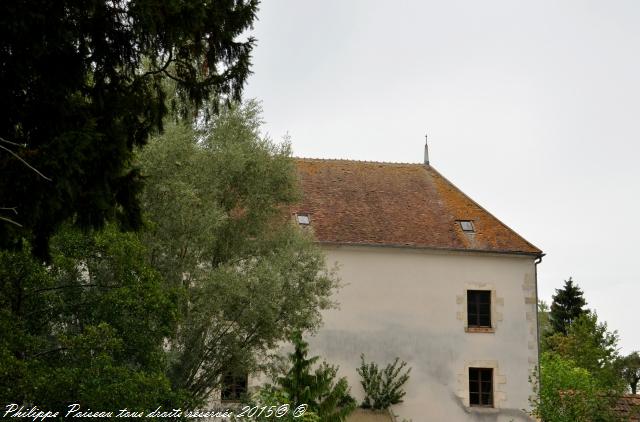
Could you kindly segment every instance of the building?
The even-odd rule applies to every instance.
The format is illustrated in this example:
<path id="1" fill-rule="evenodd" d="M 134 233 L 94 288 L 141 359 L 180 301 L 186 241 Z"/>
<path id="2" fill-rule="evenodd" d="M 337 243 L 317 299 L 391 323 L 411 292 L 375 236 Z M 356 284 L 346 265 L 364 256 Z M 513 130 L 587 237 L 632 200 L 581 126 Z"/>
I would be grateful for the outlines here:
<path id="1" fill-rule="evenodd" d="M 374 361 L 383 366 L 399 357 L 412 368 L 404 402 L 392 408 L 398 420 L 429 421 L 461 421 L 472 420 L 513 421 L 530 420 L 525 411 L 534 392 L 530 378 L 538 363 L 537 297 L 536 268 L 544 254 L 463 193 L 430 165 L 425 152 L 425 163 L 412 164 L 313 159 L 297 159 L 296 165 L 304 199 L 293 210 L 294 218 L 304 229 L 312 231 L 325 251 L 329 266 L 336 264 L 343 286 L 335 298 L 340 308 L 323 313 L 324 324 L 317 335 L 309 339 L 312 353 L 340 366 L 340 375 L 347 377 L 357 399 L 363 399 L 357 369 L 363 352 L 367 361 Z"/>
<path id="2" fill-rule="evenodd" d="M 623 421 L 634 422 L 640 422 L 640 395 L 632 394 L 627 394 L 629 395 L 624 395 L 618 399 L 615 405 L 614 410 L 615 414 Z"/>

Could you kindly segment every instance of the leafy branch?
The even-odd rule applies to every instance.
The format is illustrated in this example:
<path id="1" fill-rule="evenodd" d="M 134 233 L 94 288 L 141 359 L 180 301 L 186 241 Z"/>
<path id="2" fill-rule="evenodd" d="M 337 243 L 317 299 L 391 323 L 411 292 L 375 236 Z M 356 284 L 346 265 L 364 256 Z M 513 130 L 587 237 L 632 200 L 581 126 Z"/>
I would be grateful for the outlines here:
<path id="1" fill-rule="evenodd" d="M 402 399 L 406 394 L 403 388 L 409 378 L 411 367 L 403 372 L 408 362 L 400 361 L 397 356 L 393 363 L 387 365 L 382 371 L 375 362 L 365 363 L 364 353 L 361 356 L 361 364 L 357 371 L 362 378 L 361 383 L 365 393 L 365 397 L 361 407 L 377 410 L 387 410 L 391 405 L 402 403 Z"/>

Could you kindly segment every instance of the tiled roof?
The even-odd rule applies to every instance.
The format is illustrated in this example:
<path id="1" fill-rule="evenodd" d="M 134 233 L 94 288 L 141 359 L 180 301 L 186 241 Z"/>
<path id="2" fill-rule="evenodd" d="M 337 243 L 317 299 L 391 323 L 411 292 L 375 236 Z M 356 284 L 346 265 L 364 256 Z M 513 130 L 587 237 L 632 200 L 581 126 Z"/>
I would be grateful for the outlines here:
<path id="1" fill-rule="evenodd" d="M 541 251 L 517 234 L 464 194 L 431 166 L 420 164 L 388 163 L 341 160 L 309 159 L 300 158 L 295 161 L 304 199 L 291 210 L 299 214 L 309 213 L 310 225 L 318 241 L 343 244 L 404 246 L 456 250 L 465 250 L 540 255 Z M 463 232 L 459 220 L 471 220 L 476 233 Z"/>
<path id="2" fill-rule="evenodd" d="M 640 421 L 640 395 L 626 395 L 619 398 L 614 409 L 614 410 L 621 419 L 625 421 L 636 422 Z"/>

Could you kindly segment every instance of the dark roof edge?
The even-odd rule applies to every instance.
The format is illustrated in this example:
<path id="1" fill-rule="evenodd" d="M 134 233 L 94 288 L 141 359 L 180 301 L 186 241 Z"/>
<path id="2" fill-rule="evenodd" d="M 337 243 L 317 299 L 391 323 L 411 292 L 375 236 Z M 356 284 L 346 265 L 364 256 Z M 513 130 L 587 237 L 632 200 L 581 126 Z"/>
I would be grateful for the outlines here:
<path id="1" fill-rule="evenodd" d="M 424 166 L 424 163 L 397 162 L 374 161 L 364 160 L 343 159 L 337 158 L 319 158 L 297 157 L 293 156 L 292 159 L 299 161 L 322 162 L 348 163 L 371 164 L 391 165 L 408 166 L 406 165 L 415 166 Z"/>
<path id="2" fill-rule="evenodd" d="M 444 176 L 431 165 L 425 165 L 425 167 L 428 167 L 436 173 L 445 181 L 449 184 L 466 198 L 489 215 L 493 218 L 500 224 L 508 230 L 512 232 L 521 239 L 527 244 L 531 247 L 538 252 L 529 252 L 529 254 L 540 256 L 545 256 L 541 249 L 535 246 L 516 231 L 503 222 L 493 214 L 466 194 L 452 182 Z"/>
<path id="3" fill-rule="evenodd" d="M 422 246 L 402 244 L 384 243 L 347 242 L 331 241 L 324 241 L 316 240 L 315 242 L 322 245 L 348 246 L 361 247 L 383 247 L 403 249 L 430 250 L 439 251 L 462 252 L 490 254 L 505 255 L 514 255 L 536 257 L 542 257 L 546 255 L 541 252 L 527 252 L 521 251 L 499 250 L 475 249 L 453 248 L 442 248 L 430 246 Z"/>

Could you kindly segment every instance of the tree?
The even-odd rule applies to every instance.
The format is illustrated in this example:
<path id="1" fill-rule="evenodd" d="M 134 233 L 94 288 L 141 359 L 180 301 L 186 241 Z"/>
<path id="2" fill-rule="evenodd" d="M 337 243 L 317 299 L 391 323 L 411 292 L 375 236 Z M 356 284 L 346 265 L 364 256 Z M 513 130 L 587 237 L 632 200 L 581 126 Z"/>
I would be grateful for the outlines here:
<path id="1" fill-rule="evenodd" d="M 309 236 L 290 221 L 286 208 L 297 198 L 294 168 L 287 143 L 279 146 L 259 136 L 259 107 L 254 102 L 246 106 L 227 108 L 198 131 L 192 125 L 171 123 L 165 135 L 155 138 L 139 155 L 140 172 L 148 179 L 141 198 L 144 206 L 144 231 L 123 233 L 110 222 L 101 230 L 84 232 L 64 224 L 50 241 L 51 259 L 47 265 L 33 257 L 26 240 L 22 251 L 0 251 L 0 399 L 4 402 L 32 403 L 53 408 L 64 407 L 66 402 L 80 402 L 83 407 L 108 408 L 200 407 L 229 371 L 256 369 L 268 353 L 297 330 L 312 330 L 320 324 L 320 310 L 332 305 L 329 299 L 338 282 L 325 267 L 324 257 Z M 332 379 L 327 369 L 325 380 Z"/>
<path id="2" fill-rule="evenodd" d="M 209 98 L 238 99 L 248 74 L 254 38 L 239 38 L 251 26 L 257 12 L 257 0 L 194 1 L 186 2 L 174 0 L 159 2 L 119 0 L 98 0 L 89 2 L 77 0 L 29 0 L 17 2 L 0 2 L 0 116 L 0 249 L 21 249 L 21 238 L 29 239 L 33 253 L 41 258 L 48 255 L 48 239 L 61 223 L 70 219 L 82 227 L 101 227 L 105 221 L 115 219 L 126 229 L 140 226 L 140 209 L 137 198 L 141 182 L 139 173 L 130 166 L 133 147 L 144 145 L 150 133 L 160 130 L 167 111 L 167 81 L 172 81 L 179 97 L 197 107 Z"/>
<path id="3" fill-rule="evenodd" d="M 573 281 L 571 276 L 565 283 L 562 289 L 556 289 L 556 293 L 553 297 L 550 314 L 550 321 L 554 332 L 557 333 L 567 334 L 568 328 L 577 318 L 586 313 L 584 307 L 586 304 L 582 291 Z"/>
<path id="4" fill-rule="evenodd" d="M 107 225 L 103 231 L 87 233 L 65 226 L 51 239 L 52 259 L 50 265 L 44 266 L 32 257 L 27 245 L 23 251 L 0 251 L 0 403 L 33 403 L 42 408 L 63 409 L 70 403 L 81 403 L 83 408 L 104 409 L 140 409 L 183 404 L 186 394 L 172 388 L 168 378 L 163 342 L 175 329 L 177 321 L 177 290 L 165 285 L 159 273 L 148 264 L 144 247 L 132 233 L 120 233 L 113 225 Z"/>
<path id="5" fill-rule="evenodd" d="M 316 413 L 303 406 L 295 406 L 290 397 L 283 391 L 275 386 L 269 385 L 264 385 L 256 392 L 248 402 L 247 405 L 256 410 L 256 416 L 252 417 L 251 421 L 264 422 L 271 422 L 276 418 L 282 422 L 322 422 Z M 245 418 L 237 418 L 233 420 L 241 421 L 246 419 Z"/>
<path id="6" fill-rule="evenodd" d="M 550 309 L 548 304 L 544 301 L 540 300 L 538 303 L 538 323 L 539 335 L 542 340 L 540 345 L 544 347 L 545 343 L 544 339 L 549 335 L 551 335 L 553 332 L 550 319 Z"/>
<path id="7" fill-rule="evenodd" d="M 220 114 L 196 129 L 190 125 L 171 123 L 162 136 L 152 139 L 139 155 L 139 163 L 147 184 L 141 196 L 148 227 L 141 234 L 149 253 L 149 260 L 171 286 L 179 288 L 184 299 L 180 304 L 181 324 L 168 346 L 171 366 L 170 377 L 176 388 L 189 390 L 194 400 L 204 401 L 219 384 L 226 372 L 254 370 L 264 363 L 261 358 L 296 331 L 316 329 L 321 319 L 320 310 L 331 306 L 330 297 L 338 281 L 325 267 L 324 256 L 308 235 L 291 222 L 288 207 L 298 198 L 294 167 L 288 143 L 278 145 L 260 136 L 260 109 L 257 103 L 249 101 L 246 105 L 220 109 Z"/>
<path id="8" fill-rule="evenodd" d="M 640 380 L 640 353 L 636 351 L 624 357 L 621 361 L 621 366 L 622 376 L 628 385 L 630 390 L 632 394 L 637 394 L 637 387 Z"/>
<path id="9" fill-rule="evenodd" d="M 365 397 L 361 407 L 377 410 L 385 410 L 395 404 L 402 403 L 402 399 L 406 394 L 403 388 L 409 378 L 411 367 L 404 372 L 403 371 L 407 364 L 404 360 L 398 366 L 399 360 L 398 356 L 393 363 L 387 365 L 384 370 L 380 370 L 377 364 L 374 362 L 367 364 L 362 353 L 361 358 L 361 366 L 356 370 L 362 379 L 361 383 L 365 393 Z"/>
<path id="10" fill-rule="evenodd" d="M 301 333 L 295 333 L 292 338 L 295 350 L 288 356 L 292 366 L 287 373 L 278 379 L 278 385 L 295 406 L 302 404 L 307 404 L 310 410 L 318 415 L 323 422 L 342 422 L 356 407 L 355 401 L 350 395 L 350 390 L 345 377 L 336 380 L 338 368 L 324 362 L 312 372 L 312 368 L 320 358 L 316 356 L 308 358 L 308 345 L 302 338 Z"/>
<path id="11" fill-rule="evenodd" d="M 612 410 L 617 398 L 609 393 L 608 388 L 602 386 L 597 379 L 587 370 L 578 366 L 571 360 L 552 352 L 546 352 L 541 355 L 540 363 L 541 383 L 534 382 L 535 385 L 542 385 L 538 397 L 532 402 L 533 408 L 533 415 L 543 421 L 565 422 L 616 421 L 616 416 Z"/>
<path id="12" fill-rule="evenodd" d="M 621 380 L 618 370 L 618 336 L 616 331 L 609 332 L 606 322 L 599 323 L 596 312 L 588 312 L 575 320 L 569 327 L 566 336 L 557 333 L 547 338 L 549 349 L 565 359 L 569 359 L 577 366 L 586 370 L 599 382 L 601 386 L 617 392 L 621 389 Z"/>

